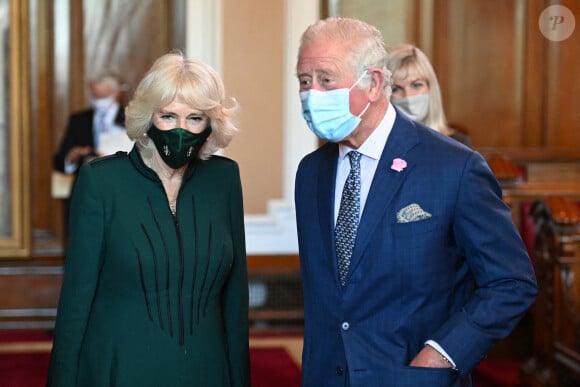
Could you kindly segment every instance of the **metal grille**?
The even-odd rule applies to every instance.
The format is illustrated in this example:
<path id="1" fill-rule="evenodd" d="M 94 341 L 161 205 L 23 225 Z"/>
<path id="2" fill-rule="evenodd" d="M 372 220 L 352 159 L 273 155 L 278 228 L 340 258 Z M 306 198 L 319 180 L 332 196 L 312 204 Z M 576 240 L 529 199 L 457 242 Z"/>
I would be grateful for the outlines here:
<path id="1" fill-rule="evenodd" d="M 250 276 L 249 280 L 250 300 L 250 323 L 252 328 L 264 329 L 273 328 L 302 328 L 303 324 L 303 300 L 301 283 L 299 274 L 262 274 Z"/>

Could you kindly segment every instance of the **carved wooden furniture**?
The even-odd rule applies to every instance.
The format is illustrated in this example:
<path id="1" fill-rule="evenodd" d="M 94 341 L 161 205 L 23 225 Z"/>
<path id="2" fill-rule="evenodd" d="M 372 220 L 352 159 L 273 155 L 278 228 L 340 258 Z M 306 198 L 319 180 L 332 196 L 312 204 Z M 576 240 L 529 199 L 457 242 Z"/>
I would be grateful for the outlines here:
<path id="1" fill-rule="evenodd" d="M 516 164 L 507 156 L 502 154 L 490 154 L 486 159 L 495 176 L 501 183 L 508 182 L 515 182 L 520 176 L 520 171 Z"/>
<path id="2" fill-rule="evenodd" d="M 532 152 L 512 155 L 494 149 L 483 153 L 489 165 L 501 186 L 504 201 L 510 206 L 514 223 L 525 237 L 526 230 L 523 229 L 527 220 L 529 207 L 534 201 L 556 196 L 565 197 L 580 202 L 580 154 L 568 154 L 561 152 L 560 156 L 553 154 L 536 154 Z"/>
<path id="3" fill-rule="evenodd" d="M 528 386 L 580 386 L 580 206 L 577 201 L 567 198 L 553 196 L 533 203 L 530 213 L 536 227 L 536 235 L 533 261 L 539 286 L 539 294 L 532 312 L 534 317 L 533 356 L 522 365 L 521 372 L 522 381 Z"/>

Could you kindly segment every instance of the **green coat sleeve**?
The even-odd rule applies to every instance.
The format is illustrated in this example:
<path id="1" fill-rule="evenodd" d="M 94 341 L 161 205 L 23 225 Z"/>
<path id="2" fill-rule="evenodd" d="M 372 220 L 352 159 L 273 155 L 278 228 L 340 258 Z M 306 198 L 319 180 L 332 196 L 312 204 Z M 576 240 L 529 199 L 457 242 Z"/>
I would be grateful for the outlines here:
<path id="1" fill-rule="evenodd" d="M 78 359 L 93 300 L 98 284 L 98 275 L 101 265 L 103 235 L 104 231 L 104 220 L 103 201 L 98 189 L 99 185 L 91 173 L 91 166 L 87 164 L 80 169 L 71 200 L 71 206 L 69 226 L 70 230 L 70 240 L 64 268 L 64 277 L 59 300 L 54 336 L 54 342 L 48 374 L 47 386 L 57 386 L 68 387 L 75 386 L 78 367 Z"/>

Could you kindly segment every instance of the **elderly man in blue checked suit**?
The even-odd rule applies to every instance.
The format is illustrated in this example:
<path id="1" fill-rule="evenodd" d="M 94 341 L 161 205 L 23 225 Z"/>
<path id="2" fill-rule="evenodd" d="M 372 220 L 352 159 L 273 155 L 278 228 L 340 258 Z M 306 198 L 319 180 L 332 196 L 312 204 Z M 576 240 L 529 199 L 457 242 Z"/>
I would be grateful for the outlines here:
<path id="1" fill-rule="evenodd" d="M 407 118 L 389 103 L 390 77 L 382 35 L 376 28 L 354 19 L 332 18 L 314 23 L 304 32 L 300 44 L 297 67 L 303 115 L 310 129 L 327 143 L 301 160 L 296 177 L 295 194 L 298 234 L 305 307 L 305 326 L 302 370 L 304 387 L 335 386 L 371 387 L 440 386 L 472 386 L 471 372 L 498 340 L 507 337 L 536 298 L 537 286 L 532 266 L 521 238 L 512 221 L 509 208 L 503 203 L 498 182 L 480 154 L 437 132 Z"/>

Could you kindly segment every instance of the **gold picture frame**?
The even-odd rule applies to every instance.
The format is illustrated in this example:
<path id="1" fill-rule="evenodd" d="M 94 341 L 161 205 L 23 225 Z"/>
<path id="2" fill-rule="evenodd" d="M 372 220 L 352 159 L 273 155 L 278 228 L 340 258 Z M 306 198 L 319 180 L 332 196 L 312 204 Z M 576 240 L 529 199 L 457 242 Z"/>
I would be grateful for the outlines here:
<path id="1" fill-rule="evenodd" d="M 25 258 L 30 256 L 31 250 L 30 209 L 30 128 L 29 61 L 29 36 L 27 27 L 28 13 L 28 1 L 12 0 L 0 0 L 0 80 L 0 247 L 0 258 L 4 259 Z"/>

